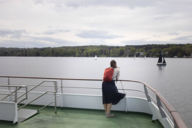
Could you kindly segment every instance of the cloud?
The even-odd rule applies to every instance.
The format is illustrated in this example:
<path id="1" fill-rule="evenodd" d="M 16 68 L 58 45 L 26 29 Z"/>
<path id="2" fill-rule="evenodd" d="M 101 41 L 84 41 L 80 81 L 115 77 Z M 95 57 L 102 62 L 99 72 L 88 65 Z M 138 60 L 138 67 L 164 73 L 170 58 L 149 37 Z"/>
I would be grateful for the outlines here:
<path id="1" fill-rule="evenodd" d="M 9 36 L 13 38 L 19 38 L 24 34 L 28 34 L 26 30 L 7 30 L 9 29 L 6 30 L 0 29 L 0 35 L 1 37 L 5 37 Z"/>
<path id="2" fill-rule="evenodd" d="M 77 45 L 76 42 L 70 41 L 64 39 L 58 38 L 48 37 L 38 36 L 24 35 L 21 34 L 26 33 L 28 32 L 24 31 L 19 31 L 17 30 L 13 31 L 8 30 L 4 31 L 0 31 L 1 36 L 9 36 L 13 38 L 8 38 L 0 40 L 0 47 L 27 47 L 51 47 L 68 46 L 72 46 Z M 20 38 L 15 38 L 18 36 Z"/>
<path id="3" fill-rule="evenodd" d="M 170 18 L 168 15 L 162 15 L 158 16 L 154 16 L 154 18 L 152 19 L 157 20 L 164 20 Z"/>
<path id="4" fill-rule="evenodd" d="M 155 12 L 167 14 L 171 13 L 184 12 L 188 12 L 190 13 L 192 2 L 192 1 L 188 0 L 160 0 L 162 1 L 154 0 L 47 0 L 49 1 L 41 0 L 36 0 L 35 3 L 38 4 L 43 4 L 50 3 L 56 5 L 54 6 L 59 8 L 66 7 L 72 7 L 76 8 L 87 7 L 96 7 L 100 6 L 107 7 L 123 7 L 132 9 L 139 8 L 151 8 L 155 9 Z M 162 15 L 164 16 L 159 16 L 154 19 L 160 19 L 169 18 L 169 16 L 165 15 L 167 16 Z"/>
<path id="5" fill-rule="evenodd" d="M 67 46 L 71 46 L 76 45 L 76 43 L 71 41 L 60 39 L 48 37 L 32 37 L 28 36 L 28 38 L 26 35 L 25 39 L 19 40 L 10 40 L 0 41 L 0 47 L 17 47 L 21 48 L 26 47 L 24 48 L 31 47 L 52 47 Z"/>
<path id="6" fill-rule="evenodd" d="M 121 38 L 124 36 L 112 35 L 105 31 L 99 31 L 91 30 L 89 31 L 83 31 L 79 33 L 76 34 L 76 36 L 83 38 L 93 38 L 108 39 Z"/>
<path id="7" fill-rule="evenodd" d="M 44 0 L 35 0 L 35 4 L 39 4 L 43 3 Z"/>
<path id="8" fill-rule="evenodd" d="M 181 36 L 183 37 L 179 37 L 172 39 L 175 40 L 191 40 L 192 42 L 192 36 Z"/>
<path id="9" fill-rule="evenodd" d="M 191 20 L 192 21 L 191 13 L 192 15 L 192 1 L 188 0 L 164 0 L 160 1 L 154 0 L 103 0 L 105 1 L 97 0 L 31 0 L 27 2 L 24 0 L 18 0 L 16 3 L 15 0 L 0 0 L 0 13 L 0 24 L 0 41 L 8 41 L 13 42 L 12 45 L 15 46 L 17 41 L 20 46 L 22 46 L 19 42 L 32 42 L 31 46 L 40 47 L 46 43 L 47 47 L 61 45 L 59 46 L 69 45 L 73 46 L 84 45 L 95 45 L 99 44 L 114 45 L 123 45 L 122 42 L 129 44 L 132 42 L 134 44 L 173 43 L 186 43 L 191 42 L 192 28 Z M 7 44 L 0 44 L 0 47 Z"/>
<path id="10" fill-rule="evenodd" d="M 42 33 L 45 34 L 56 34 L 66 32 L 70 32 L 70 30 L 48 30 Z"/>
<path id="11" fill-rule="evenodd" d="M 157 40 L 152 41 L 148 41 L 143 39 L 139 40 L 132 40 L 126 41 L 122 41 L 123 44 L 128 45 L 139 45 L 154 44 L 179 44 L 183 43 L 184 44 L 188 43 L 192 43 L 192 36 L 182 36 L 184 37 L 179 37 L 165 41 L 155 41 Z"/>
<path id="12" fill-rule="evenodd" d="M 54 38 L 50 37 L 29 37 L 32 39 L 36 41 L 42 41 L 49 42 L 56 45 L 63 45 L 63 46 L 67 44 L 67 45 L 72 44 L 75 42 L 65 40 L 63 39 Z"/>
<path id="13" fill-rule="evenodd" d="M 1 4 L 6 3 L 7 0 L 1 0 L 0 3 Z"/>
<path id="14" fill-rule="evenodd" d="M 61 5 L 60 6 L 64 4 L 65 5 L 71 7 L 90 6 L 125 6 L 133 8 L 136 7 L 144 7 L 152 5 L 156 3 L 158 3 L 158 1 L 152 0 L 102 0 L 104 1 L 100 0 L 77 0 L 79 1 L 75 0 L 49 0 L 49 2 L 54 3 L 55 3 L 55 6 Z M 45 2 L 46 1 L 40 0 L 36 0 L 35 3 L 37 4 Z"/>
<path id="15" fill-rule="evenodd" d="M 175 33 L 177 32 L 173 33 L 169 33 L 168 35 L 176 35 L 176 36 L 180 34 L 181 33 Z"/>
<path id="16" fill-rule="evenodd" d="M 168 44 L 172 42 L 164 41 L 153 41 L 139 40 L 131 40 L 129 41 L 123 41 L 122 43 L 126 45 L 140 45 L 153 44 Z"/>
<path id="17" fill-rule="evenodd" d="M 5 41 L 0 41 L 0 47 L 11 47 L 26 48 L 33 48 L 38 46 L 39 47 L 47 47 L 47 44 L 43 42 L 39 41 L 31 40 L 7 40 Z"/>
<path id="18" fill-rule="evenodd" d="M 162 37 L 160 35 L 153 35 L 154 38 Z"/>

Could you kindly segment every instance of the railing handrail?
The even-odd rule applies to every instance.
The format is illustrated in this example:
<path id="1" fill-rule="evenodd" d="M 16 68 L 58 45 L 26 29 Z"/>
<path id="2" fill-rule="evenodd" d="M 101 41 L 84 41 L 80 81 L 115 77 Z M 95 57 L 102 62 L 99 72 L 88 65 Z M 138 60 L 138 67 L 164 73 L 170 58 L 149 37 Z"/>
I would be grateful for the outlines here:
<path id="1" fill-rule="evenodd" d="M 3 84 L 5 85 L 0 85 L 0 87 L 19 87 L 24 88 L 28 85 L 7 85 Z"/>
<path id="2" fill-rule="evenodd" d="M 176 125 L 177 123 L 178 128 L 187 128 L 187 127 L 177 111 L 174 108 L 166 99 L 162 94 L 149 85 L 145 83 L 139 81 L 131 80 L 117 80 L 119 81 L 130 82 L 134 82 L 142 84 L 146 86 L 152 91 L 156 94 L 163 103 L 170 113 L 175 121 Z M 47 79 L 62 80 L 73 80 L 88 81 L 103 81 L 103 79 L 86 79 L 70 78 L 57 78 L 41 77 L 29 77 L 13 76 L 0 76 L 0 77 L 7 78 L 19 78 L 34 79 Z"/>

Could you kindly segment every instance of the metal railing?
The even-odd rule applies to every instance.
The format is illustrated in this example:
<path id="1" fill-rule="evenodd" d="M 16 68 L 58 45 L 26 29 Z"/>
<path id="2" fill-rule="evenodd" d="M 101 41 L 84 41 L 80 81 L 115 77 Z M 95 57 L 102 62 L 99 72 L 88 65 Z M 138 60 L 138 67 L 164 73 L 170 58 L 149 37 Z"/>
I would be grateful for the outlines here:
<path id="1" fill-rule="evenodd" d="M 46 91 L 46 92 L 37 97 L 29 102 L 25 104 L 19 108 L 17 109 L 19 110 L 31 103 L 43 96 L 49 92 L 55 93 L 55 102 L 53 102 L 49 103 L 50 106 L 51 103 L 55 103 L 55 113 L 57 113 L 56 104 L 56 92 L 54 91 Z M 40 111 L 42 109 L 41 107 L 38 111 Z M 48 105 L 44 106 L 43 108 L 46 107 Z"/>
<path id="2" fill-rule="evenodd" d="M 145 83 L 139 81 L 129 80 L 119 80 L 117 81 L 126 82 L 130 82 L 139 83 L 143 85 L 144 87 L 144 91 L 132 89 L 121 89 L 124 90 L 128 90 L 137 91 L 145 93 L 146 97 L 149 103 L 150 101 L 151 103 L 151 99 L 155 102 L 156 102 L 160 112 L 162 118 L 168 117 L 167 116 L 163 109 L 162 103 L 164 104 L 166 108 L 169 112 L 171 115 L 173 119 L 174 127 L 177 128 L 187 128 L 187 127 L 182 119 L 179 114 L 173 107 L 164 97 L 163 95 L 152 87 Z M 81 81 L 103 81 L 103 79 L 83 79 L 65 78 L 55 78 L 37 77 L 28 77 L 10 76 L 0 76 L 0 78 L 8 78 L 8 83 L 10 83 L 10 78 L 16 78 L 33 79 L 43 79 L 56 80 L 60 80 L 61 82 L 61 93 L 63 93 L 63 88 L 79 88 L 96 89 L 102 89 L 100 88 L 81 87 L 75 87 L 63 86 L 62 81 L 63 83 L 63 80 Z M 150 89 L 156 96 L 156 100 L 148 93 L 148 89 Z M 121 90 L 120 88 L 119 90 Z"/>
<path id="3" fill-rule="evenodd" d="M 40 83 L 39 84 L 32 88 L 28 91 L 26 93 L 28 93 L 36 88 L 46 82 L 53 82 L 55 87 L 55 91 L 47 91 L 42 94 L 36 98 L 30 101 L 19 108 L 17 109 L 19 110 L 31 103 L 43 96 L 49 92 L 55 93 L 54 94 L 54 99 L 55 97 L 54 101 L 56 102 L 51 102 L 50 101 L 49 106 L 50 104 L 55 103 L 55 113 L 57 113 L 57 100 L 56 99 L 57 95 L 56 97 L 57 89 L 57 82 L 55 81 L 44 81 Z M 46 105 L 45 106 L 39 109 L 38 111 L 42 110 L 41 109 L 46 107 L 47 106 L 49 105 Z M 19 97 L 17 99 L 21 98 L 24 94 L 25 95 L 25 93 Z"/>
<path id="4" fill-rule="evenodd" d="M 28 89 L 26 85 L 0 85 L 0 87 L 9 87 L 9 88 L 11 87 L 15 87 L 15 89 L 12 93 L 11 90 L 9 94 L 6 94 L 6 96 L 0 100 L 1 101 L 5 100 L 6 98 L 14 94 L 15 92 L 15 98 L 14 102 L 17 103 L 17 98 L 18 100 L 17 95 L 18 92 L 17 91 L 22 88 L 25 88 L 26 93 L 23 95 L 27 96 L 23 99 L 22 100 L 22 101 L 27 99 L 28 97 L 27 89 L 28 91 Z"/>
<path id="5" fill-rule="evenodd" d="M 5 97 L 0 100 L 1 101 L 5 100 L 8 97 L 14 94 L 15 92 L 15 99 L 11 102 L 14 102 L 18 104 L 28 99 L 28 93 L 30 92 L 41 85 L 46 82 L 52 82 L 54 83 L 55 91 L 47 91 L 42 94 L 39 96 L 30 101 L 19 108 L 17 109 L 19 110 L 31 103 L 38 99 L 46 94 L 52 92 L 50 93 L 54 93 L 54 102 L 51 102 L 47 105 L 46 105 L 39 109 L 37 110 L 39 111 L 46 107 L 47 106 L 53 103 L 55 103 L 55 113 L 57 113 L 57 99 L 56 101 L 57 95 L 56 96 L 57 92 L 57 82 L 55 81 L 43 81 L 29 90 L 28 91 L 27 85 L 10 85 L 10 78 L 8 78 L 8 85 L 0 85 L 0 87 L 8 87 L 10 92 L 9 94 L 3 94 L 6 95 Z M 24 93 L 18 97 L 18 93 L 17 91 L 22 88 L 25 88 L 25 93 Z M 25 98 L 18 102 L 17 103 L 18 99 L 19 99 L 25 95 L 26 96 Z M 15 87 L 15 89 L 12 93 L 10 87 Z"/>

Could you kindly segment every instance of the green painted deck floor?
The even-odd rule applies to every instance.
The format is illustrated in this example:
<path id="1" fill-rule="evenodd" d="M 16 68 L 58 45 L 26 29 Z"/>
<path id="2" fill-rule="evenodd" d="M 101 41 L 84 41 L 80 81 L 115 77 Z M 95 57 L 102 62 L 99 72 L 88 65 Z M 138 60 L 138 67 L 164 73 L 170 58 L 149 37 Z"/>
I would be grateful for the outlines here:
<path id="1" fill-rule="evenodd" d="M 2 121 L 0 121 L 0 128 L 163 128 L 159 121 L 151 122 L 152 116 L 147 114 L 137 113 L 128 112 L 128 113 L 116 111 L 112 111 L 112 113 L 116 115 L 115 116 L 111 118 L 106 118 L 104 115 L 104 111 L 100 110 L 77 109 L 69 108 L 62 108 L 64 109 L 58 108 L 57 110 L 57 114 L 54 113 L 54 108 L 52 107 L 47 107 L 40 111 L 40 113 L 18 124 L 12 124 L 12 122 Z M 27 106 L 26 108 L 36 109 L 40 108 L 40 106 Z"/>

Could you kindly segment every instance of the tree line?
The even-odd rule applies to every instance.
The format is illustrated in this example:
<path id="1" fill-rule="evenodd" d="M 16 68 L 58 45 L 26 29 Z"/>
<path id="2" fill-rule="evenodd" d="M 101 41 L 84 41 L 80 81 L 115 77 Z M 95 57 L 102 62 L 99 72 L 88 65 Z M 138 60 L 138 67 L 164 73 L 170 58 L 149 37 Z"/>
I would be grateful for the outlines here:
<path id="1" fill-rule="evenodd" d="M 96 46 L 98 45 L 84 46 L 73 46 L 69 47 L 69 46 L 62 47 L 58 47 L 50 48 L 52 47 L 38 48 L 5 48 L 1 47 L 0 50 L 0 56 L 53 56 L 72 57 L 93 57 L 96 55 L 99 57 L 134 57 L 132 56 L 141 57 L 145 57 L 143 56 L 150 57 L 158 57 L 161 52 L 165 57 L 188 57 L 192 55 L 192 44 L 164 44 L 166 45 L 161 44 L 161 45 L 152 44 L 150 45 L 136 45 L 116 46 L 110 46 L 102 45 Z"/>

